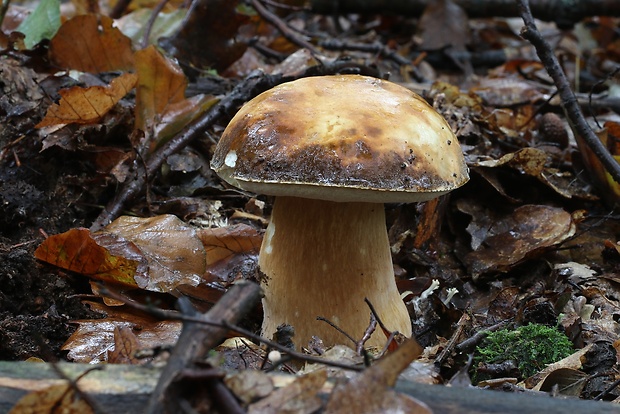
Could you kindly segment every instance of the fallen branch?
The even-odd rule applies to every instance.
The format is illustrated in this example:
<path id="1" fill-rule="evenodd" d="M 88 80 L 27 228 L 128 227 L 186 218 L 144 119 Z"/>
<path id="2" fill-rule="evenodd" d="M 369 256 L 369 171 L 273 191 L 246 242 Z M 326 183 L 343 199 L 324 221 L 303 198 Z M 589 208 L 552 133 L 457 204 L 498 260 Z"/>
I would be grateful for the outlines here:
<path id="1" fill-rule="evenodd" d="M 205 325 L 200 323 L 184 321 L 181 334 L 174 348 L 151 396 L 146 412 L 150 414 L 155 414 L 181 412 L 180 401 L 182 401 L 183 389 L 176 380 L 180 378 L 184 370 L 193 368 L 198 361 L 205 359 L 209 351 L 220 343 L 226 336 L 228 329 L 221 326 Z M 201 315 L 188 306 L 183 311 L 210 322 L 220 323 L 225 321 L 231 324 L 235 324 L 260 301 L 260 288 L 257 284 L 249 282 L 242 282 L 232 286 L 207 314 Z M 220 404 L 225 400 L 228 406 L 220 408 L 229 413 L 240 412 L 240 407 L 234 398 L 230 398 L 228 389 L 221 385 L 221 378 L 210 378 L 205 381 Z"/>
<path id="2" fill-rule="evenodd" d="M 616 161 L 593 131 L 586 121 L 576 97 L 570 87 L 567 79 L 561 67 L 557 58 L 546 41 L 537 29 L 534 19 L 527 0 L 518 0 L 519 12 L 525 24 L 521 33 L 522 37 L 529 41 L 535 48 L 539 57 L 545 68 L 557 87 L 564 111 L 575 133 L 582 137 L 593 152 L 616 182 L 620 183 L 620 164 Z"/>

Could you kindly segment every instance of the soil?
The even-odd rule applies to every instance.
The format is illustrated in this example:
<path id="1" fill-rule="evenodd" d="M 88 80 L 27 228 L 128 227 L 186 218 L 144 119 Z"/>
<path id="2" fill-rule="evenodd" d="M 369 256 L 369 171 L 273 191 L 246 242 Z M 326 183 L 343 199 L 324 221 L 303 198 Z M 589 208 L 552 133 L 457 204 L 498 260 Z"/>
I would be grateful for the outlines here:
<path id="1" fill-rule="evenodd" d="M 81 303 L 81 295 L 89 292 L 87 282 L 71 275 L 63 274 L 37 262 L 34 257 L 34 251 L 44 237 L 44 233 L 53 234 L 75 227 L 87 225 L 95 210 L 80 206 L 81 190 L 73 184 L 76 174 L 83 174 L 83 166 L 74 154 L 52 150 L 40 153 L 40 144 L 33 142 L 34 137 L 27 137 L 11 148 L 9 156 L 5 154 L 0 161 L 0 360 L 23 360 L 34 357 L 49 361 L 62 359 L 61 346 L 75 329 L 71 321 L 77 319 L 96 316 Z"/>

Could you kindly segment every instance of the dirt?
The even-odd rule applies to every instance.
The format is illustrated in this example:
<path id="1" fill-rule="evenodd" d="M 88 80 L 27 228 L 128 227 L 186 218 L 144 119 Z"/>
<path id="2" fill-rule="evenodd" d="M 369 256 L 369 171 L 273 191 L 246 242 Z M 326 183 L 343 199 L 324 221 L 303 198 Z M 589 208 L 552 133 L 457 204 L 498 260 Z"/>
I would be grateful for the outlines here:
<path id="1" fill-rule="evenodd" d="M 0 163 L 0 360 L 23 360 L 34 357 L 49 361 L 62 359 L 61 345 L 76 328 L 71 324 L 72 320 L 94 316 L 81 302 L 81 295 L 88 293 L 87 283 L 78 277 L 62 274 L 36 261 L 32 253 L 44 238 L 44 233 L 53 234 L 75 227 L 84 226 L 92 219 L 93 208 L 81 206 L 79 202 L 81 190 L 71 183 L 84 167 L 74 154 L 55 151 L 39 152 L 40 144 L 33 142 L 34 137 L 28 137 L 10 148 L 10 154 L 4 153 Z"/>

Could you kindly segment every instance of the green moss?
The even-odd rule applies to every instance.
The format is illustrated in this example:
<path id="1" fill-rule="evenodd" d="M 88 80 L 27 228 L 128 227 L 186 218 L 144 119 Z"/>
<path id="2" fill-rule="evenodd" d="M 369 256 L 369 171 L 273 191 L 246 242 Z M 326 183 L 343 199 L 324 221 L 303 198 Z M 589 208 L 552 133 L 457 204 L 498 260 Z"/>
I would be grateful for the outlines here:
<path id="1" fill-rule="evenodd" d="M 474 367 L 475 371 L 480 364 L 500 364 L 506 361 L 515 361 L 522 377 L 526 378 L 542 370 L 547 365 L 558 361 L 572 354 L 573 346 L 569 339 L 555 328 L 536 324 L 529 324 L 513 330 L 503 329 L 489 334 L 481 346 L 477 347 L 474 356 Z M 484 375 L 479 375 L 476 371 L 473 379 L 477 381 L 483 379 Z"/>

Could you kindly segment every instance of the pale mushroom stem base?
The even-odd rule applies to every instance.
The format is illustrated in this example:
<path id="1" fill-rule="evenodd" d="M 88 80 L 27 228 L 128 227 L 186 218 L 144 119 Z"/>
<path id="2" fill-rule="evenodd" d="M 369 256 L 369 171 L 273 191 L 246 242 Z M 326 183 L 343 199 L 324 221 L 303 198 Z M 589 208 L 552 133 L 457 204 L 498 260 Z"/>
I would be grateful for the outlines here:
<path id="1" fill-rule="evenodd" d="M 340 333 L 324 322 L 316 320 L 317 315 L 329 319 L 353 337 L 359 340 L 367 329 L 370 318 L 370 311 L 363 298 L 368 298 L 387 328 L 411 336 L 411 322 L 407 309 L 398 292 L 395 281 L 385 220 L 384 205 L 374 203 L 341 203 L 291 197 L 277 197 L 274 204 L 271 220 L 266 232 L 260 252 L 259 265 L 265 279 L 262 283 L 265 293 L 263 304 L 265 316 L 262 328 L 264 336 L 271 338 L 279 325 L 285 323 L 294 326 L 296 333 L 294 340 L 297 347 L 306 346 L 312 335 L 319 336 L 326 345 L 343 344 L 354 345 Z M 378 328 L 366 345 L 381 347 L 386 343 L 386 336 Z"/>

